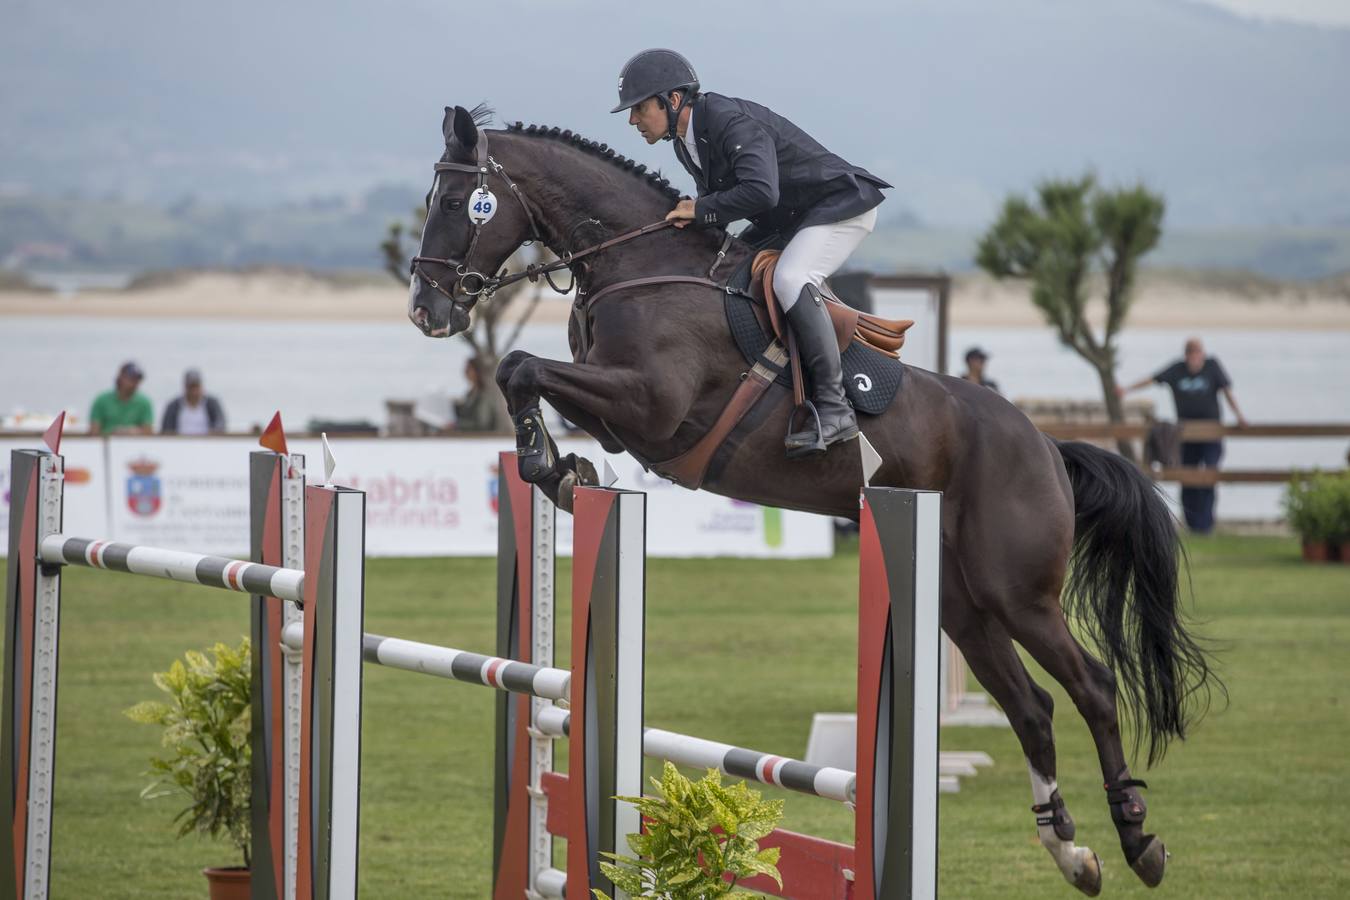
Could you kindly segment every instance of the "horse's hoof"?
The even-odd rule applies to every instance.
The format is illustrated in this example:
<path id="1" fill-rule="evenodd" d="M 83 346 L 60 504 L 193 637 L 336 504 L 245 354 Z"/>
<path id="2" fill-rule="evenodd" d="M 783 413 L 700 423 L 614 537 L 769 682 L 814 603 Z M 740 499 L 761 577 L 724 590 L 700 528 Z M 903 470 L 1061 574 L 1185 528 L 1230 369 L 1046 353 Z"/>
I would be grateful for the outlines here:
<path id="1" fill-rule="evenodd" d="M 1088 897 L 1097 897 L 1101 890 L 1102 883 L 1101 862 L 1096 853 L 1082 846 L 1079 850 L 1079 859 L 1082 865 L 1080 870 L 1076 872 L 1070 883 Z"/>
<path id="2" fill-rule="evenodd" d="M 586 458 L 577 456 L 575 459 L 575 470 L 578 481 L 577 483 L 584 486 L 592 486 L 601 484 L 598 472 L 593 463 Z"/>
<path id="3" fill-rule="evenodd" d="M 1138 877 L 1149 887 L 1157 887 L 1163 879 L 1168 854 L 1162 841 L 1151 835 L 1147 835 L 1148 842 L 1138 857 L 1131 863 L 1131 867 Z"/>
<path id="4" fill-rule="evenodd" d="M 558 508 L 570 514 L 573 512 L 574 502 L 574 489 L 578 484 L 578 477 L 576 472 L 568 472 L 560 479 L 557 490 L 557 498 L 555 504 Z"/>

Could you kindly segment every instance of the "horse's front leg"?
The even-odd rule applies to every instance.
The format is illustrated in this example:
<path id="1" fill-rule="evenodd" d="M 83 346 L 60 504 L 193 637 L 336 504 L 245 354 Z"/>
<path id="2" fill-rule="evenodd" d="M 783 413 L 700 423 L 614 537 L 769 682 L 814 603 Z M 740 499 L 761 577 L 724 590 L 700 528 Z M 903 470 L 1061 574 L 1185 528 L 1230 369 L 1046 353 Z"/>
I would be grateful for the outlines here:
<path id="1" fill-rule="evenodd" d="M 539 484 L 548 492 L 555 487 L 555 479 L 563 478 L 589 463 L 559 460 L 556 447 L 543 422 L 539 404 L 541 398 L 582 414 L 596 424 L 601 420 L 622 431 L 636 431 L 650 437 L 669 436 L 679 424 L 680 411 L 673 391 L 666 389 L 657 397 L 638 370 L 620 365 L 581 364 L 542 359 L 517 350 L 503 359 L 496 378 L 507 400 L 516 428 L 519 471 L 524 480 Z M 566 509 L 571 496 L 558 496 L 559 504 Z M 570 495 L 570 486 L 564 484 L 562 493 Z"/>

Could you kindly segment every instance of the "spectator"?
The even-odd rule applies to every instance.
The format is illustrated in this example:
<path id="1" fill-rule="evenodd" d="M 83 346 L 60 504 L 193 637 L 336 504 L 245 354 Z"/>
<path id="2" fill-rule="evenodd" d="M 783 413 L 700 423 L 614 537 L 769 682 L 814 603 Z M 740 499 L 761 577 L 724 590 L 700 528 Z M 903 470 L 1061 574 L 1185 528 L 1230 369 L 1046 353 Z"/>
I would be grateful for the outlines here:
<path id="1" fill-rule="evenodd" d="M 222 407 L 215 397 L 204 393 L 201 374 L 196 368 L 186 370 L 184 377 L 184 392 L 166 406 L 161 425 L 161 432 L 170 434 L 197 435 L 212 433 L 223 433 L 225 429 L 225 418 Z"/>
<path id="2" fill-rule="evenodd" d="M 153 423 L 153 410 L 149 399 L 138 391 L 138 387 L 144 376 L 143 372 L 135 362 L 129 361 L 122 365 L 117 374 L 114 389 L 99 394 L 93 403 L 90 414 L 90 434 L 130 433 L 141 434 L 151 434 Z"/>
<path id="3" fill-rule="evenodd" d="M 453 427 L 456 432 L 498 432 L 506 429 L 500 413 L 499 394 L 490 381 L 486 387 L 476 359 L 471 358 L 466 363 L 464 373 L 470 388 L 463 397 L 454 403 L 455 423 Z"/>
<path id="4" fill-rule="evenodd" d="M 1153 383 L 1167 385 L 1172 391 L 1178 421 L 1221 421 L 1221 415 L 1218 394 L 1223 394 L 1241 426 L 1247 425 L 1231 391 L 1231 382 L 1217 358 L 1206 357 L 1201 340 L 1192 337 L 1185 343 L 1183 359 L 1175 362 L 1151 376 L 1128 386 L 1115 388 L 1119 397 Z M 1182 486 L 1181 501 L 1187 526 L 1196 534 L 1210 534 L 1214 528 L 1215 487 Z M 1215 469 L 1222 456 L 1222 441 L 1185 441 L 1181 445 L 1181 462 L 1184 467 Z"/>
<path id="5" fill-rule="evenodd" d="M 968 349 L 965 355 L 965 359 L 967 370 L 961 377 L 966 380 L 979 384 L 999 393 L 997 383 L 984 377 L 985 364 L 989 357 L 979 346 Z"/>

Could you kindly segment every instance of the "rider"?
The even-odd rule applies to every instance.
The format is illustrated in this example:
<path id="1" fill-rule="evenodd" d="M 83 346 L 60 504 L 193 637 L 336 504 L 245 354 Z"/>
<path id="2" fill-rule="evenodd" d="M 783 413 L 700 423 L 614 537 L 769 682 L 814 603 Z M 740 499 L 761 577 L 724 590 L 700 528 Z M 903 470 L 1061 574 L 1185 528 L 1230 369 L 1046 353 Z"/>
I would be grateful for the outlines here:
<path id="1" fill-rule="evenodd" d="M 723 227 L 745 218 L 752 224 L 740 236 L 757 246 L 776 241 L 782 249 L 773 280 L 774 293 L 795 334 L 803 362 L 811 373 L 812 393 L 825 445 L 851 439 L 859 434 L 855 415 L 843 392 L 839 345 L 818 288 L 840 267 L 874 227 L 886 182 L 832 153 L 791 122 L 758 103 L 701 91 L 697 75 L 685 57 L 668 49 L 648 49 L 630 58 L 619 77 L 619 102 L 612 112 L 629 111 L 629 120 L 649 144 L 673 139 L 676 156 L 697 184 L 698 200 L 683 198 L 666 218 L 678 227 Z M 816 435 L 808 431 L 788 435 L 786 442 L 790 455 L 816 444 Z"/>

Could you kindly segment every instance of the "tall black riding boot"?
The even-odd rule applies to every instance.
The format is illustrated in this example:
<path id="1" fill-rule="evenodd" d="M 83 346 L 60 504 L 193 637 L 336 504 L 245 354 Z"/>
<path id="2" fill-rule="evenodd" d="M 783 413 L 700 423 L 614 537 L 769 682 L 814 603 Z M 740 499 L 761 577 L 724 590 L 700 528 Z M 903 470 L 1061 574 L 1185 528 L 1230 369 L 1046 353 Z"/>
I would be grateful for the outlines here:
<path id="1" fill-rule="evenodd" d="M 819 434 L 814 432 L 815 421 L 806 422 L 806 430 L 789 434 L 785 440 L 788 456 L 792 458 L 823 450 L 826 446 L 855 438 L 859 432 L 854 410 L 847 400 L 843 389 L 841 361 L 835 332 L 821 296 L 815 286 L 808 284 L 802 290 L 795 304 L 785 312 L 795 337 L 804 369 L 809 373 L 810 392 L 819 420 Z"/>

